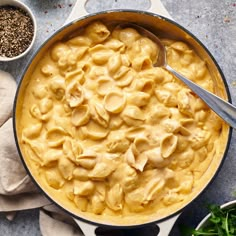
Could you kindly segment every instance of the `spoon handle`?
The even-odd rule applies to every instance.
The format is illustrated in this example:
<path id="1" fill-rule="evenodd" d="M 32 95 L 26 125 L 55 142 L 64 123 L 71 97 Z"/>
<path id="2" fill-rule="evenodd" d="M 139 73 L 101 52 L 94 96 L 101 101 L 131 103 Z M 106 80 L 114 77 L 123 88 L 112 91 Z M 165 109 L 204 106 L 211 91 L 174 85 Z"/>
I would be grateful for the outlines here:
<path id="1" fill-rule="evenodd" d="M 204 89 L 191 81 L 179 73 L 171 67 L 168 64 L 164 67 L 173 74 L 184 83 L 196 94 L 217 114 L 227 123 L 236 130 L 236 107 L 229 103 L 212 93 Z"/>

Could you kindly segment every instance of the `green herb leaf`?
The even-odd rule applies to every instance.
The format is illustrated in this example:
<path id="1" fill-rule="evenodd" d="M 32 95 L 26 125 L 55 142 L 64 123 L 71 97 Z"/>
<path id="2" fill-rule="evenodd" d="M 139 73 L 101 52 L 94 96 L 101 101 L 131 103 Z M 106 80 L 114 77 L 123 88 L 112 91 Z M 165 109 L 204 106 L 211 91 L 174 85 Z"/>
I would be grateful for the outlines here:
<path id="1" fill-rule="evenodd" d="M 203 235 L 206 236 L 214 235 L 221 236 L 236 236 L 236 206 L 229 208 L 221 209 L 220 206 L 216 205 L 212 204 L 214 205 L 209 205 L 208 208 L 211 214 L 208 220 L 208 222 L 205 226 L 198 230 L 190 229 L 184 226 L 185 230 L 181 232 L 181 235 L 186 236 L 192 236 L 190 235 L 197 236 Z"/>

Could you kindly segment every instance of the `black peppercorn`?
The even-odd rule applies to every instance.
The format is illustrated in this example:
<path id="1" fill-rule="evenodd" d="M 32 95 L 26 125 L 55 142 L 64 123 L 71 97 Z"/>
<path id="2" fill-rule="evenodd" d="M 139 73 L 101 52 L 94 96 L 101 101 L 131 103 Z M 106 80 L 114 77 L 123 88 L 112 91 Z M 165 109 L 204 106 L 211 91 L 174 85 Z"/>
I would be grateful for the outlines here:
<path id="1" fill-rule="evenodd" d="M 25 51 L 29 46 L 32 41 L 34 34 L 34 29 L 33 22 L 30 16 L 23 10 L 19 8 L 11 6 L 1 6 L 0 9 L 0 56 L 5 57 L 13 57 L 17 56 Z"/>

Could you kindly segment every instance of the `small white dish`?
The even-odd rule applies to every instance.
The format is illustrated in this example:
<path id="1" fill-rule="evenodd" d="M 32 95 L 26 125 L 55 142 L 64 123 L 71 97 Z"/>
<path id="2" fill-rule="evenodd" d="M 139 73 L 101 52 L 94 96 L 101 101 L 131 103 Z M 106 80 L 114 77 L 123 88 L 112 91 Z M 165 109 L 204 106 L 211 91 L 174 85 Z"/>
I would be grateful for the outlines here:
<path id="1" fill-rule="evenodd" d="M 207 214 L 198 225 L 196 228 L 196 230 L 198 230 L 208 225 L 209 223 L 209 221 L 208 221 L 211 215 L 209 212 L 208 216 Z M 236 200 L 234 200 L 229 202 L 228 202 L 220 206 L 221 209 L 226 209 L 236 206 Z"/>
<path id="2" fill-rule="evenodd" d="M 30 44 L 26 50 L 20 54 L 16 56 L 12 57 L 6 57 L 0 56 L 0 62 L 6 62 L 15 60 L 20 58 L 26 55 L 31 49 L 32 48 L 36 38 L 37 26 L 35 17 L 29 7 L 23 3 L 17 0 L 1 0 L 0 3 L 0 7 L 3 6 L 11 6 L 22 9 L 24 11 L 29 15 L 32 20 L 34 29 L 33 36 L 32 40 Z"/>

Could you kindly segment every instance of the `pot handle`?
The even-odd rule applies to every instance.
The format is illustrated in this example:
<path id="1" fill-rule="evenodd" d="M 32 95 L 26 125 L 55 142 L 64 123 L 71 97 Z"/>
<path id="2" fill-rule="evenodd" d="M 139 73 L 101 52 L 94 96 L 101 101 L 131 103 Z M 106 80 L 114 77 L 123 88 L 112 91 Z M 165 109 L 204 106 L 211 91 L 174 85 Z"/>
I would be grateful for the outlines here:
<path id="1" fill-rule="evenodd" d="M 158 236 L 164 236 L 169 235 L 170 232 L 173 226 L 180 215 L 181 213 L 178 214 L 162 222 L 155 224 L 157 225 L 159 229 L 159 233 Z M 80 220 L 73 218 L 74 220 L 78 225 L 84 234 L 86 236 L 96 236 L 95 229 L 96 231 L 97 226 L 87 223 L 84 222 Z"/>
<path id="2" fill-rule="evenodd" d="M 89 0 L 77 0 L 70 14 L 65 23 L 66 24 L 76 19 L 77 18 L 85 16 L 88 14 L 85 7 L 86 3 Z M 159 14 L 168 18 L 172 19 L 172 18 L 162 3 L 161 0 L 149 0 L 150 2 L 150 7 L 148 10 L 148 11 Z"/>
<path id="3" fill-rule="evenodd" d="M 162 222 L 155 224 L 157 225 L 159 229 L 159 233 L 158 236 L 165 236 L 169 235 L 170 232 L 176 221 L 180 215 L 182 213 L 180 213 L 176 215 L 166 220 L 165 220 Z"/>
<path id="4" fill-rule="evenodd" d="M 149 0 L 150 2 L 150 8 L 147 10 L 149 11 L 163 16 L 173 20 L 173 19 L 167 10 L 162 3 L 161 0 Z"/>
<path id="5" fill-rule="evenodd" d="M 86 5 L 87 0 L 77 0 L 69 16 L 65 22 L 64 24 L 66 24 L 76 19 L 77 18 L 82 17 L 88 14 L 88 13 L 85 8 L 85 3 Z"/>
<path id="6" fill-rule="evenodd" d="M 96 231 L 97 226 L 87 223 L 83 222 L 83 221 L 73 218 L 76 223 L 80 228 L 85 236 L 96 236 L 95 229 Z"/>

